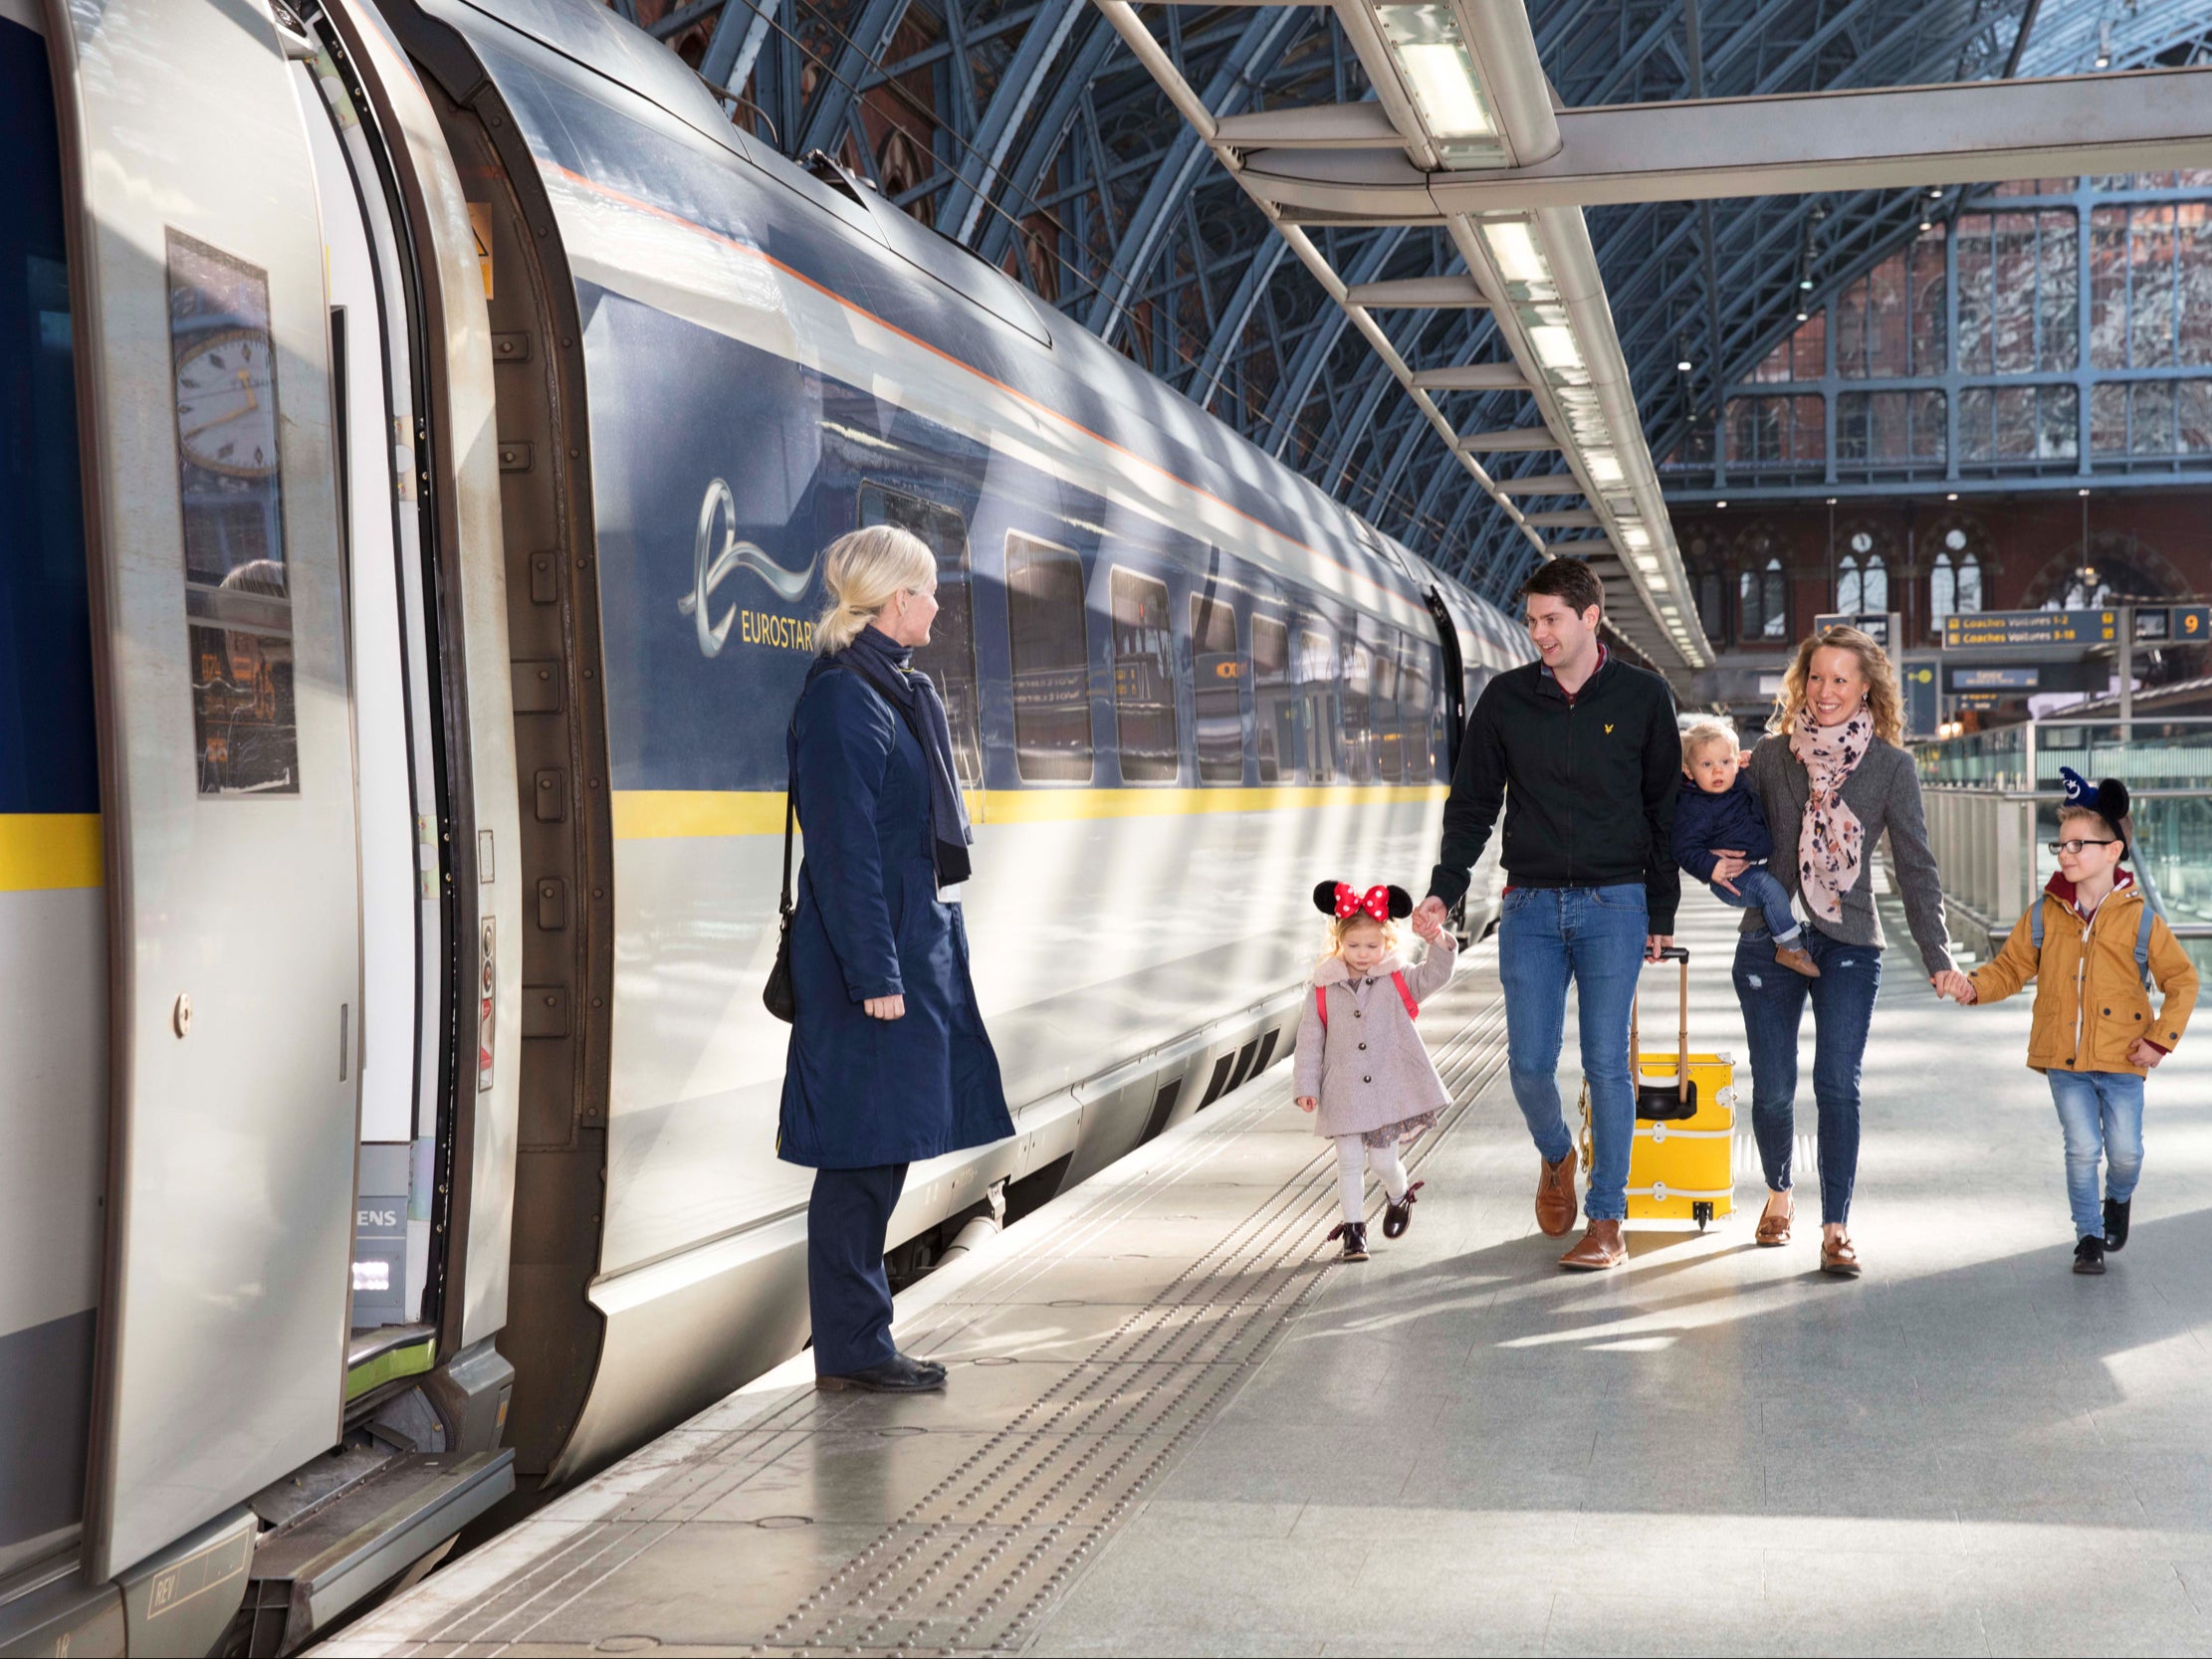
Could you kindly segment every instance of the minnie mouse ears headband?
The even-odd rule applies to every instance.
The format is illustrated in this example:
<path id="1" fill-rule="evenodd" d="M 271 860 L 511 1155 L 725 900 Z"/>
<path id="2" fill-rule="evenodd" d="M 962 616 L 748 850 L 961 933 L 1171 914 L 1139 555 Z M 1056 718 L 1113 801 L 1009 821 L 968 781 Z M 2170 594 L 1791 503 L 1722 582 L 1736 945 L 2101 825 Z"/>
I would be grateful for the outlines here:
<path id="1" fill-rule="evenodd" d="M 2060 770 L 2065 790 L 2065 806 L 2092 809 L 2105 820 L 2122 839 L 2124 845 L 2126 833 L 2123 822 L 2131 808 L 2127 787 L 2118 779 L 2106 778 L 2094 785 L 2071 767 L 2061 766 Z"/>
<path id="2" fill-rule="evenodd" d="M 1409 917 L 1415 907 L 1407 891 L 1394 886 L 1376 885 L 1361 893 L 1345 883 L 1324 881 L 1313 889 L 1313 901 L 1317 910 L 1337 921 L 1364 915 L 1378 922 Z"/>

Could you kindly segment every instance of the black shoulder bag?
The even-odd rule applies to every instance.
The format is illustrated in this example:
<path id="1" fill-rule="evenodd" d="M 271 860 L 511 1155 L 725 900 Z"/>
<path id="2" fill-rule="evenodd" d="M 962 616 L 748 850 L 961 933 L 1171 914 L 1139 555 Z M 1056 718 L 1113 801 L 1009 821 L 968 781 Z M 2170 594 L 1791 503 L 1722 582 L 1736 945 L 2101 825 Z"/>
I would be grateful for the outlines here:
<path id="1" fill-rule="evenodd" d="M 790 783 L 787 777 L 781 890 L 779 901 L 778 942 L 774 962 L 764 989 L 763 1000 L 768 1011 L 778 1020 L 789 1023 L 793 1020 L 795 1007 L 790 966 L 790 929 L 793 906 L 791 887 L 794 812 Z"/>

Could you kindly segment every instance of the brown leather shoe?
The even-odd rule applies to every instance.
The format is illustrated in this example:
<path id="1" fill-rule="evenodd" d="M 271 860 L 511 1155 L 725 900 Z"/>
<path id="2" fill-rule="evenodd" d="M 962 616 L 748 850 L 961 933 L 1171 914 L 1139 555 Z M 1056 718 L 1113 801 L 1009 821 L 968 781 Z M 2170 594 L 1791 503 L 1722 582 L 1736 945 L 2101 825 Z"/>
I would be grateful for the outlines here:
<path id="1" fill-rule="evenodd" d="M 1559 1259 L 1561 1267 L 1581 1271 L 1601 1271 L 1619 1266 L 1628 1259 L 1622 1236 L 1622 1225 L 1620 1221 L 1592 1219 L 1581 1241 Z"/>
<path id="2" fill-rule="evenodd" d="M 1821 977 L 1821 970 L 1809 953 L 1799 947 L 1778 945 L 1775 954 L 1777 962 L 1806 977 Z"/>
<path id="3" fill-rule="evenodd" d="M 1855 1245 L 1847 1231 L 1831 1240 L 1824 1236 L 1821 1248 L 1821 1271 L 1826 1274 L 1843 1278 L 1858 1278 L 1862 1272 L 1862 1265 Z"/>
<path id="4" fill-rule="evenodd" d="M 1558 1163 L 1542 1163 L 1535 1200 L 1535 1214 L 1541 1231 L 1548 1236 L 1561 1237 L 1568 1233 L 1576 1219 L 1579 1207 L 1575 1184 L 1578 1165 L 1578 1155 L 1573 1146 Z"/>
<path id="5" fill-rule="evenodd" d="M 1763 1209 L 1755 1230 L 1755 1244 L 1765 1247 L 1777 1247 L 1785 1245 L 1790 1241 L 1794 1212 L 1794 1198 L 1788 1194 L 1781 1194 L 1784 1198 L 1784 1206 L 1778 1213 L 1770 1207 Z"/>

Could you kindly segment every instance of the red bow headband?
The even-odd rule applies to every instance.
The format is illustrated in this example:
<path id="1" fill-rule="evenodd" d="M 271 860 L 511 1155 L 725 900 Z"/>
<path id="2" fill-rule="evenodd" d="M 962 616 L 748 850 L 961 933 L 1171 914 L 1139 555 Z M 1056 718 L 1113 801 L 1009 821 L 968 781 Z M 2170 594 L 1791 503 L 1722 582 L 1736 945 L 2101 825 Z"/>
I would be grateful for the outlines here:
<path id="1" fill-rule="evenodd" d="M 1344 882 L 1325 882 L 1317 885 L 1312 896 L 1316 909 L 1336 920 L 1343 921 L 1363 914 L 1380 923 L 1411 916 L 1414 907 L 1410 895 L 1396 886 L 1376 885 L 1361 893 Z"/>

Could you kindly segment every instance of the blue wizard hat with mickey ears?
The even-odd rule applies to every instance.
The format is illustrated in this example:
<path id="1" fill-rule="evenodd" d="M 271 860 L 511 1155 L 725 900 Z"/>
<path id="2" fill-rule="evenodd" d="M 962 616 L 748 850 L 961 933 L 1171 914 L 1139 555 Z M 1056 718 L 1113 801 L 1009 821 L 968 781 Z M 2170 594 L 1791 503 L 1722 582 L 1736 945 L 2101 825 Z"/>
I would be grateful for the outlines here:
<path id="1" fill-rule="evenodd" d="M 2082 807 L 2094 811 L 2104 819 L 2121 841 L 2123 859 L 2129 855 L 2127 817 L 2130 807 L 2129 792 L 2119 779 L 2107 778 L 2094 785 L 2074 769 L 2061 765 L 2060 770 L 2065 792 L 2064 804 L 2069 807 Z"/>

